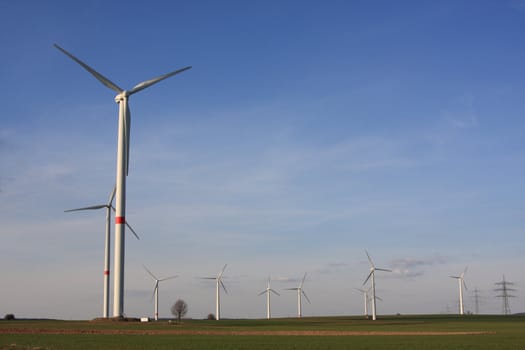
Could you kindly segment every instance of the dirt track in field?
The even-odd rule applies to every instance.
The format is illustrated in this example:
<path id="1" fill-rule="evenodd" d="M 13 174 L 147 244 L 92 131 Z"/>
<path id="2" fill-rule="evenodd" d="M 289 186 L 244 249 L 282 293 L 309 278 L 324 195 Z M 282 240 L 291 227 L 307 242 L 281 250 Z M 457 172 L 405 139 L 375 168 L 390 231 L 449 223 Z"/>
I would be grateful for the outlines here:
<path id="1" fill-rule="evenodd" d="M 0 334 L 39 334 L 66 335 L 87 334 L 110 335 L 206 335 L 214 335 L 219 336 L 223 335 L 248 336 L 434 336 L 457 335 L 470 335 L 491 334 L 492 332 L 477 331 L 467 332 L 454 332 L 422 331 L 418 332 L 406 331 L 393 332 L 375 331 L 322 331 L 239 331 L 215 330 L 183 330 L 179 329 L 171 330 L 113 330 L 109 329 L 103 330 L 59 329 L 50 329 L 8 328 L 0 329 Z"/>

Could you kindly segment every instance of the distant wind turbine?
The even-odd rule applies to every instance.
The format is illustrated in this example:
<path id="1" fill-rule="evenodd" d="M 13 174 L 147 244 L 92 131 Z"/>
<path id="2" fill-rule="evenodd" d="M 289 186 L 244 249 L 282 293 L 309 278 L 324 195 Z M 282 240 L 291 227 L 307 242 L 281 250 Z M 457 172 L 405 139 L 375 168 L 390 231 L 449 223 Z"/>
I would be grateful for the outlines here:
<path id="1" fill-rule="evenodd" d="M 104 76 L 56 44 L 54 44 L 55 47 L 80 65 L 91 74 L 100 82 L 107 87 L 117 92 L 115 101 L 119 106 L 116 178 L 116 206 L 115 229 L 115 263 L 114 294 L 113 317 L 124 316 L 124 271 L 125 233 L 126 185 L 126 176 L 128 175 L 129 167 L 130 126 L 131 122 L 130 111 L 128 104 L 128 100 L 130 96 L 161 81 L 191 68 L 191 66 L 186 67 L 137 84 L 130 90 L 124 90 Z"/>
<path id="2" fill-rule="evenodd" d="M 467 272 L 468 266 L 467 266 L 463 272 L 458 276 L 450 276 L 448 277 L 456 279 L 458 280 L 459 290 L 459 311 L 460 315 L 464 315 L 464 311 L 463 294 L 463 285 L 467 291 L 467 289 L 466 282 L 465 284 L 464 277 L 465 273 Z"/>
<path id="3" fill-rule="evenodd" d="M 308 297 L 305 292 L 304 293 L 303 287 L 307 273 L 305 273 L 303 278 L 299 286 L 295 288 L 288 288 L 285 290 L 296 290 L 297 292 L 297 298 L 298 314 L 298 318 L 302 318 L 302 295 L 304 295 L 304 296 L 308 302 L 309 303 L 311 303 Z"/>
<path id="4" fill-rule="evenodd" d="M 364 286 L 371 277 L 372 300 L 371 298 L 372 304 L 372 318 L 375 322 L 376 318 L 376 302 L 377 296 L 376 298 L 375 283 L 375 271 L 379 271 L 392 272 L 392 271 L 388 269 L 376 268 L 370 256 L 366 250 L 365 251 L 371 266 L 370 268 L 370 272 L 368 276 L 364 282 L 363 284 Z"/>
<path id="5" fill-rule="evenodd" d="M 357 290 L 363 295 L 364 301 L 364 315 L 366 318 L 367 320 L 369 317 L 368 312 L 369 296 L 368 292 L 369 294 L 370 289 L 366 290 L 365 290 L 358 288 L 354 288 Z"/>
<path id="6" fill-rule="evenodd" d="M 228 294 L 227 290 L 223 282 L 222 281 L 223 274 L 227 266 L 227 264 L 225 264 L 223 268 L 219 274 L 215 277 L 203 277 L 203 279 L 208 279 L 215 280 L 216 282 L 216 320 L 220 320 L 220 287 L 222 287 L 226 294 Z"/>
<path id="7" fill-rule="evenodd" d="M 271 278 L 269 275 L 267 283 L 267 288 L 263 291 L 258 294 L 259 296 L 265 294 L 266 292 L 267 296 L 267 319 L 270 319 L 271 317 L 271 308 L 270 297 L 271 293 L 273 293 L 279 296 L 280 294 L 271 288 L 270 284 L 271 282 Z"/>
<path id="8" fill-rule="evenodd" d="M 81 211 L 88 210 L 96 210 L 106 208 L 106 225 L 105 244 L 104 267 L 104 276 L 103 299 L 103 317 L 108 319 L 109 315 L 109 290 L 110 268 L 110 244 L 111 209 L 115 210 L 112 204 L 115 194 L 115 187 L 114 187 L 106 204 L 97 205 L 75 209 L 65 210 L 65 212 Z M 139 237 L 130 225 L 126 223 L 127 226 L 137 239 L 141 239 Z"/>
<path id="9" fill-rule="evenodd" d="M 158 315 L 159 295 L 159 283 L 167 280 L 177 278 L 178 276 L 179 275 L 174 275 L 166 278 L 158 279 L 147 267 L 143 265 L 143 267 L 150 276 L 154 279 L 155 283 L 154 290 L 155 306 L 154 311 L 155 321 L 158 321 Z"/>
<path id="10" fill-rule="evenodd" d="M 370 297 L 371 286 L 368 290 L 364 290 L 359 288 L 354 288 L 358 291 L 363 295 L 364 303 L 364 315 L 366 318 L 367 319 L 369 318 L 368 311 L 368 306 L 372 299 L 371 295 Z M 382 301 L 382 299 L 378 296 L 376 296 L 376 299 Z"/>

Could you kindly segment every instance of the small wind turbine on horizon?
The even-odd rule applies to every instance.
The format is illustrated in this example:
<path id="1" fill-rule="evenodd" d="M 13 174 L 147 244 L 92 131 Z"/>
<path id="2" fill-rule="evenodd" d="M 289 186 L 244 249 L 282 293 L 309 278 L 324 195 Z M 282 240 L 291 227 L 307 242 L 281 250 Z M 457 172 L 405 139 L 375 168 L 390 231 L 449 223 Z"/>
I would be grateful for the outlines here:
<path id="1" fill-rule="evenodd" d="M 130 135 L 131 118 L 128 102 L 130 96 L 163 80 L 187 70 L 191 68 L 191 65 L 140 83 L 136 85 L 130 90 L 124 90 L 67 51 L 54 43 L 55 48 L 56 48 L 76 62 L 96 78 L 102 84 L 116 92 L 115 101 L 119 106 L 116 177 L 116 187 L 115 246 L 114 263 L 115 275 L 113 296 L 114 294 L 113 317 L 124 316 L 124 276 L 125 232 L 126 190 L 126 177 L 129 171 L 129 157 Z"/>
<path id="2" fill-rule="evenodd" d="M 375 271 L 379 271 L 392 272 L 391 270 L 387 269 L 380 268 L 376 268 L 370 256 L 366 250 L 365 251 L 371 266 L 370 268 L 370 272 L 368 276 L 364 282 L 363 284 L 364 286 L 371 277 L 372 300 L 371 298 L 372 304 L 372 318 L 375 322 L 376 318 L 376 299 L 379 299 L 376 297 L 375 284 Z"/>
<path id="3" fill-rule="evenodd" d="M 220 320 L 220 287 L 222 287 L 225 293 L 228 294 L 227 290 L 223 282 L 222 281 L 223 274 L 227 266 L 227 264 L 225 264 L 223 268 L 219 274 L 215 277 L 204 277 L 201 279 L 208 279 L 215 280 L 216 282 L 216 316 L 215 314 L 216 320 Z"/>
<path id="4" fill-rule="evenodd" d="M 143 267 L 150 276 L 154 279 L 155 283 L 154 290 L 153 294 L 155 299 L 154 314 L 155 321 L 158 321 L 158 317 L 159 293 L 159 283 L 167 280 L 177 278 L 178 276 L 179 275 L 175 275 L 160 279 L 155 276 L 147 267 L 143 265 Z"/>
<path id="5" fill-rule="evenodd" d="M 468 265 L 459 276 L 450 276 L 448 277 L 456 279 L 458 280 L 459 290 L 459 313 L 460 315 L 464 315 L 463 291 L 463 286 L 464 286 L 466 291 L 468 289 L 464 280 L 464 275 L 467 273 Z"/>
<path id="6" fill-rule="evenodd" d="M 279 296 L 281 295 L 270 287 L 272 286 L 270 285 L 271 281 L 271 276 L 269 276 L 268 279 L 267 284 L 267 288 L 263 291 L 258 294 L 259 296 L 265 294 L 266 292 L 267 296 L 267 319 L 270 319 L 271 317 L 271 310 L 270 297 L 271 293 L 273 293 Z"/>
<path id="7" fill-rule="evenodd" d="M 296 317 L 301 318 L 302 316 L 302 296 L 303 294 L 310 305 L 311 303 L 308 297 L 305 292 L 304 293 L 303 287 L 307 274 L 308 273 L 305 273 L 302 280 L 301 281 L 299 286 L 295 288 L 288 288 L 285 290 L 296 290 L 297 292 L 297 296 L 298 316 Z"/>
<path id="8" fill-rule="evenodd" d="M 103 318 L 109 318 L 109 302 L 110 262 L 110 249 L 111 241 L 110 237 L 111 217 L 111 210 L 115 210 L 112 204 L 115 194 L 115 187 L 114 187 L 106 204 L 97 205 L 80 208 L 65 210 L 65 212 L 69 212 L 89 210 L 96 210 L 106 208 L 106 224 L 105 243 L 104 266 L 104 275 L 103 298 Z M 125 224 L 135 236 L 138 239 L 140 239 L 138 235 L 128 223 Z"/>

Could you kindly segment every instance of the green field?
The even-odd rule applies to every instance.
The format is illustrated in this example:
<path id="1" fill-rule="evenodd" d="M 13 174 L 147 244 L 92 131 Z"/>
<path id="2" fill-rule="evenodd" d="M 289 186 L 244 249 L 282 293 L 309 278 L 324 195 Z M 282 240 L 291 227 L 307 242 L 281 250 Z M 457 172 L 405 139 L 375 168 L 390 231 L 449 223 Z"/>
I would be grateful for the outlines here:
<path id="1" fill-rule="evenodd" d="M 218 321 L 186 320 L 180 325 L 165 322 L 149 323 L 123 322 L 55 321 L 30 321 L 26 320 L 0 321 L 0 349 L 169 349 L 391 349 L 525 349 L 525 316 L 468 316 L 464 317 L 437 315 L 433 316 L 398 316 L 384 317 L 375 322 L 354 317 L 329 317 L 294 319 L 252 320 L 222 320 Z M 332 335 L 305 335 L 319 332 Z M 300 335 L 284 335 L 293 332 Z M 458 334 L 462 332 L 478 334 Z"/>

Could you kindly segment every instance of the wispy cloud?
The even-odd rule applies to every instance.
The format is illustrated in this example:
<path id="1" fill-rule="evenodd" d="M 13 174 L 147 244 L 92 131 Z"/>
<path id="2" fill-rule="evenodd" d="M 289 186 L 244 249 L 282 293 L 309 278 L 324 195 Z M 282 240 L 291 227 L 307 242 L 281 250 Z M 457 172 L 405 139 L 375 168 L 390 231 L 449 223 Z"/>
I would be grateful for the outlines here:
<path id="1" fill-rule="evenodd" d="M 328 274 L 340 272 L 341 270 L 346 269 L 350 266 L 348 263 L 342 262 L 337 262 L 333 263 L 329 263 L 316 270 L 315 272 L 321 274 Z"/>
<path id="2" fill-rule="evenodd" d="M 393 260 L 389 263 L 394 273 L 403 278 L 413 278 L 421 276 L 425 273 L 424 267 L 441 264 L 447 263 L 449 259 L 443 256 L 437 254 L 427 258 L 401 258 Z"/>
<path id="3" fill-rule="evenodd" d="M 443 117 L 449 122 L 452 127 L 459 129 L 464 129 L 475 128 L 479 126 L 478 117 L 471 111 L 463 113 L 458 113 L 446 112 Z"/>
<path id="4" fill-rule="evenodd" d="M 479 122 L 477 114 L 475 108 L 475 102 L 473 94 L 469 93 L 465 93 L 465 94 L 459 97 L 453 105 L 450 110 L 445 110 L 443 113 L 443 117 L 448 124 L 457 129 L 467 129 L 476 128 L 479 126 Z"/>

